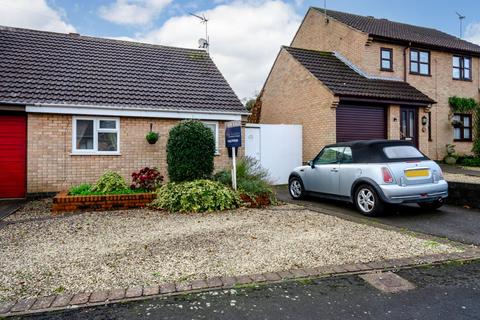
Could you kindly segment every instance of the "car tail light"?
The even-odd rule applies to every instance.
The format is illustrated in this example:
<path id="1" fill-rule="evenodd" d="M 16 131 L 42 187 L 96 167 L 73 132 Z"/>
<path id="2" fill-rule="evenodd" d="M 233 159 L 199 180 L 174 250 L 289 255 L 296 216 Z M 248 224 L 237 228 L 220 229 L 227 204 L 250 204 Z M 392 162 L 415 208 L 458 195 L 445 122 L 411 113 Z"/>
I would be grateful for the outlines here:
<path id="1" fill-rule="evenodd" d="M 382 167 L 383 182 L 384 181 L 386 183 L 393 183 L 393 177 L 390 171 L 387 167 Z"/>

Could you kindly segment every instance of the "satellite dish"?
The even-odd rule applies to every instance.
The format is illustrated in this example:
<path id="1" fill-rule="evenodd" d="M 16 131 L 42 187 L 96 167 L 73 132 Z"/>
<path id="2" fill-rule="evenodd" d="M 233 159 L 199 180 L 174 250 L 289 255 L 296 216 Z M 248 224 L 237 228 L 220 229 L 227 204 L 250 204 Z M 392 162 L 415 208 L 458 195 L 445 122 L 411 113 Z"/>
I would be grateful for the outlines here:
<path id="1" fill-rule="evenodd" d="M 206 49 L 210 46 L 209 45 L 208 40 L 204 39 L 205 38 L 200 38 L 198 41 L 199 48 Z"/>

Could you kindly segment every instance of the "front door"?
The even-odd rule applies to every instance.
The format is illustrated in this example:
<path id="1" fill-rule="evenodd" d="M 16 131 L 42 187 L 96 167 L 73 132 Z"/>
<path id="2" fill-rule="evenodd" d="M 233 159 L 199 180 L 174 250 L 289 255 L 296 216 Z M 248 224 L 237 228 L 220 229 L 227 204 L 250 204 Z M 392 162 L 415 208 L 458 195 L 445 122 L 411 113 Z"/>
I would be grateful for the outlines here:
<path id="1" fill-rule="evenodd" d="M 401 107 L 400 112 L 400 139 L 402 140 L 411 141 L 414 145 L 418 147 L 418 130 L 417 109 L 413 108 Z"/>

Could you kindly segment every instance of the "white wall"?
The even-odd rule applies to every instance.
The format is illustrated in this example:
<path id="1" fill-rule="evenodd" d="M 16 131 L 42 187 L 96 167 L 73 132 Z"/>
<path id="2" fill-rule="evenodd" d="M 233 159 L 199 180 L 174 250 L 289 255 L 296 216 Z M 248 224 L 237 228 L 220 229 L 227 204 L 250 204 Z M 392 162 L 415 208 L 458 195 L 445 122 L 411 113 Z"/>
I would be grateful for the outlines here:
<path id="1" fill-rule="evenodd" d="M 293 168 L 302 165 L 302 125 L 264 124 L 247 124 L 245 132 L 246 136 L 245 143 L 245 152 L 246 156 L 250 156 L 258 159 L 263 167 L 269 170 L 270 174 L 270 178 L 273 184 L 287 184 L 289 175 Z"/>

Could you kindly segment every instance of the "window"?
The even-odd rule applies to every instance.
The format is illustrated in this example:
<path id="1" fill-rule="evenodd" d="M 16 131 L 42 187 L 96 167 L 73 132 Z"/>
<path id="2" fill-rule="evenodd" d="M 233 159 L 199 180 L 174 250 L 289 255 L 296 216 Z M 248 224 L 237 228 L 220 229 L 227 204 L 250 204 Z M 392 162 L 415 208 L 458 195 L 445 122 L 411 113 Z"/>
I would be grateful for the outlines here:
<path id="1" fill-rule="evenodd" d="M 318 165 L 323 164 L 332 164 L 340 162 L 342 158 L 344 147 L 328 147 L 323 149 L 314 161 L 314 164 Z"/>
<path id="2" fill-rule="evenodd" d="M 119 154 L 119 119 L 90 118 L 74 117 L 73 122 L 72 149 L 72 154 Z"/>
<path id="3" fill-rule="evenodd" d="M 215 154 L 217 155 L 219 154 L 219 150 L 218 131 L 218 122 L 202 122 L 205 126 L 212 130 L 214 136 L 215 142 Z"/>
<path id="4" fill-rule="evenodd" d="M 386 156 L 390 159 L 405 159 L 424 158 L 424 155 L 414 147 L 406 145 L 402 146 L 394 146 L 382 148 Z"/>
<path id="5" fill-rule="evenodd" d="M 471 80 L 471 58 L 469 57 L 457 56 L 453 56 L 452 63 L 452 75 L 453 79 L 460 80 Z"/>
<path id="6" fill-rule="evenodd" d="M 430 75 L 430 52 L 428 51 L 423 51 L 412 49 L 410 52 L 410 73 L 413 74 L 426 75 Z"/>
<path id="7" fill-rule="evenodd" d="M 379 68 L 383 71 L 393 71 L 393 50 L 389 48 L 381 48 L 380 51 L 380 62 L 381 68 Z"/>
<path id="8" fill-rule="evenodd" d="M 453 121 L 458 123 L 460 125 L 455 125 L 454 128 L 454 140 L 457 141 L 472 141 L 472 115 L 470 114 L 454 114 L 453 119 Z"/>

